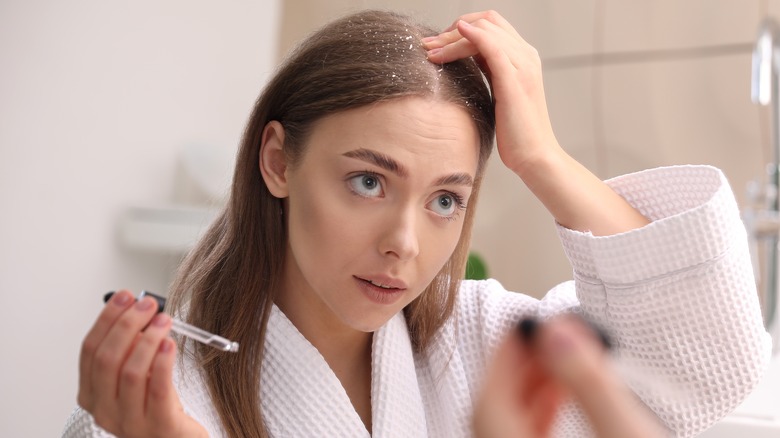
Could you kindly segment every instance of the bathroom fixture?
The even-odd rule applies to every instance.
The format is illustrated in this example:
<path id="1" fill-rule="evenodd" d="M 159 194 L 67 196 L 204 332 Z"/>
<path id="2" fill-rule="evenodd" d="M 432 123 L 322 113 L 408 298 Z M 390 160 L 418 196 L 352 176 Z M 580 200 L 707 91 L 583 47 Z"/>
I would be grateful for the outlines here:
<path id="1" fill-rule="evenodd" d="M 771 104 L 771 132 L 772 162 L 767 165 L 766 182 L 762 185 L 757 181 L 748 186 L 749 205 L 743 210 L 743 217 L 748 233 L 755 272 L 761 288 L 762 308 L 766 328 L 773 338 L 773 351 L 777 352 L 780 347 L 780 326 L 778 319 L 780 312 L 780 301 L 777 296 L 780 285 L 779 260 L 780 226 L 780 140 L 780 102 L 778 90 L 778 80 L 780 68 L 780 27 L 771 17 L 762 23 L 753 53 L 751 95 L 754 102 L 761 105 Z"/>

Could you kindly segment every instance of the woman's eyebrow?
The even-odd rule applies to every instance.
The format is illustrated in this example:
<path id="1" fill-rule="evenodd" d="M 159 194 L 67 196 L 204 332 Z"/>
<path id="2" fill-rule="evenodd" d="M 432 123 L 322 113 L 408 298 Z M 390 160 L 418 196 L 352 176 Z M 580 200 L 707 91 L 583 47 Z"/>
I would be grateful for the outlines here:
<path id="1" fill-rule="evenodd" d="M 406 177 L 408 173 L 405 167 L 392 158 L 386 155 L 376 151 L 364 148 L 360 148 L 355 150 L 349 151 L 344 153 L 343 156 L 358 159 L 375 165 L 386 170 L 394 173 L 401 177 Z"/>
<path id="2" fill-rule="evenodd" d="M 394 173 L 402 177 L 406 177 L 408 173 L 405 167 L 392 158 L 380 152 L 364 148 L 360 148 L 355 150 L 349 151 L 342 154 L 343 156 L 361 160 L 375 165 L 386 170 Z M 461 172 L 443 176 L 437 179 L 434 184 L 436 186 L 457 185 L 473 187 L 473 178 L 469 174 Z"/>
<path id="3" fill-rule="evenodd" d="M 464 173 L 456 173 L 444 176 L 437 179 L 434 185 L 437 186 L 458 185 L 469 186 L 469 187 L 473 186 L 473 179 L 470 174 Z"/>

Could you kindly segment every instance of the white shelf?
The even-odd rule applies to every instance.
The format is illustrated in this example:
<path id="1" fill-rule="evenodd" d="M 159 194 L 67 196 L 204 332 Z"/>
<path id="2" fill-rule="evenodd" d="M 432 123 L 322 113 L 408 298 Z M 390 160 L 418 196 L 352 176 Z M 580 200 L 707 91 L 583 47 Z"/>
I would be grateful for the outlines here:
<path id="1" fill-rule="evenodd" d="M 119 220 L 119 240 L 124 247 L 129 249 L 169 253 L 185 253 L 194 245 L 217 215 L 217 210 L 197 207 L 171 205 L 156 207 L 135 207 L 127 210 Z"/>

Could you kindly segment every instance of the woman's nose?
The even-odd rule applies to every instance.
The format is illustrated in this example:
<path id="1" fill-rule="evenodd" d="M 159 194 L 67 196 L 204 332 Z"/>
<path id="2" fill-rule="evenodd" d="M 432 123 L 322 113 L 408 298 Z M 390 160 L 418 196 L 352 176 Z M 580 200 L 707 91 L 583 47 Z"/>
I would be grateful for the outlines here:
<path id="1" fill-rule="evenodd" d="M 387 224 L 379 242 L 379 250 L 382 255 L 397 257 L 400 260 L 407 260 L 412 259 L 419 254 L 419 243 L 416 224 L 417 220 L 413 211 L 403 211 L 388 218 Z"/>

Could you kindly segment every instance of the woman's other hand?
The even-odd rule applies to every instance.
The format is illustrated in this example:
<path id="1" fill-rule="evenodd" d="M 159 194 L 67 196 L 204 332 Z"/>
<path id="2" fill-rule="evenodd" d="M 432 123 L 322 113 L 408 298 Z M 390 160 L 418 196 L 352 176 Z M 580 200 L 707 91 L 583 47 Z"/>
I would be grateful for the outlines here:
<path id="1" fill-rule="evenodd" d="M 516 333 L 506 337 L 497 350 L 483 382 L 483 389 L 475 405 L 473 421 L 475 436 L 479 438 L 518 438 L 522 437 L 535 438 L 548 437 L 552 428 L 554 419 L 564 395 L 560 384 L 554 380 L 549 372 L 545 372 L 538 356 L 534 355 L 529 347 L 522 342 Z"/>
<path id="2" fill-rule="evenodd" d="M 550 436 L 558 410 L 565 400 L 574 399 L 587 416 L 598 437 L 605 438 L 631 437 L 642 438 L 657 438 L 666 436 L 666 432 L 657 419 L 628 389 L 619 378 L 595 333 L 577 317 L 560 317 L 541 325 L 531 340 L 525 340 L 518 334 L 509 335 L 498 349 L 485 380 L 483 391 L 475 406 L 474 423 L 476 437 L 480 438 L 529 437 L 540 438 Z"/>
<path id="3" fill-rule="evenodd" d="M 463 15 L 439 35 L 423 39 L 423 45 L 428 51 L 429 61 L 436 63 L 444 63 L 471 56 L 478 62 L 490 81 L 495 103 L 497 149 L 504 164 L 521 178 L 526 185 L 551 213 L 559 224 L 574 230 L 587 231 L 599 236 L 621 233 L 646 225 L 648 221 L 598 178 L 567 154 L 558 144 L 549 118 L 542 79 L 542 65 L 538 52 L 520 36 L 510 23 L 494 10 Z"/>
<path id="4" fill-rule="evenodd" d="M 92 415 L 97 425 L 118 437 L 190 437 L 207 436 L 205 430 L 184 412 L 172 383 L 172 373 L 175 356 L 175 342 L 168 336 L 171 326 L 171 319 L 167 314 L 157 313 L 158 304 L 152 297 L 145 297 L 137 302 L 129 291 L 120 291 L 112 296 L 83 341 L 80 355 L 78 404 Z"/>

